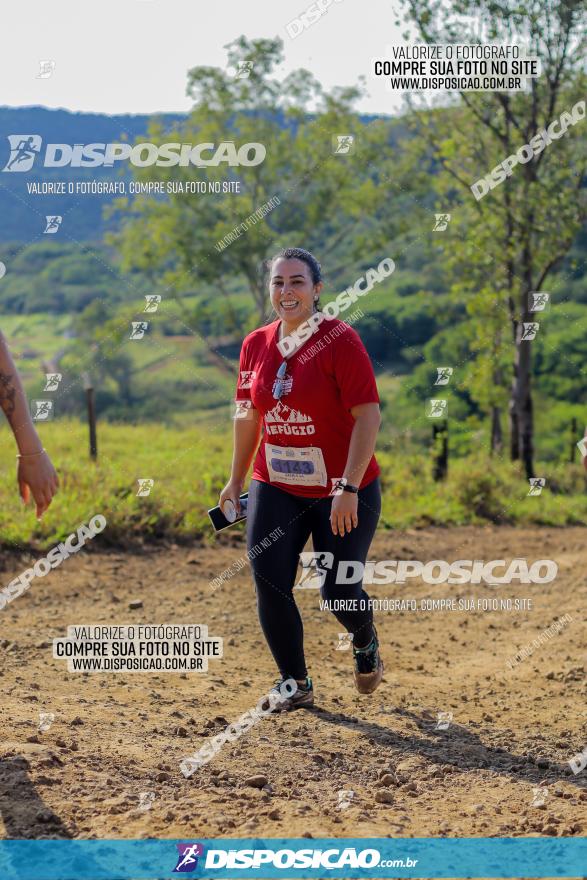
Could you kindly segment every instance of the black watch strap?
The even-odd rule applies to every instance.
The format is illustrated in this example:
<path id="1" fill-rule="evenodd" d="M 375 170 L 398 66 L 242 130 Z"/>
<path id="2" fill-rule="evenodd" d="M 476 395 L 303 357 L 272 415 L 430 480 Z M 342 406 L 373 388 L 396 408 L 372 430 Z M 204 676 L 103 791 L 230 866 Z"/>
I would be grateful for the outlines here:
<path id="1" fill-rule="evenodd" d="M 355 494 L 359 491 L 358 487 L 352 485 L 347 482 L 346 478 L 339 478 L 334 485 L 334 489 L 346 491 Z"/>
<path id="2" fill-rule="evenodd" d="M 349 484 L 345 478 L 338 478 L 334 483 L 333 488 L 333 492 L 337 494 L 341 491 L 346 491 L 355 494 L 359 492 L 359 488 L 353 485 Z"/>

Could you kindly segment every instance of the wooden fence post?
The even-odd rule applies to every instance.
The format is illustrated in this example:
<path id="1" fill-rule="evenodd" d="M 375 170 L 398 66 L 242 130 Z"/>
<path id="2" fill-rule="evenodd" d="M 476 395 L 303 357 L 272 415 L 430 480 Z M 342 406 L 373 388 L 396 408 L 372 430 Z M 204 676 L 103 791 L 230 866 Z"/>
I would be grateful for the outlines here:
<path id="1" fill-rule="evenodd" d="M 571 434 L 570 455 L 569 462 L 573 465 L 575 462 L 577 445 L 576 447 L 577 439 L 576 441 L 577 431 L 577 418 L 573 416 L 571 424 Z"/>
<path id="2" fill-rule="evenodd" d="M 442 420 L 441 424 L 433 423 L 433 430 L 434 465 L 433 476 L 434 481 L 440 481 L 446 478 L 448 470 L 448 420 Z"/>
<path id="3" fill-rule="evenodd" d="M 84 373 L 82 377 L 83 379 L 84 389 L 86 393 L 89 431 L 89 446 L 90 456 L 93 460 L 97 460 L 97 437 L 96 422 L 95 399 L 94 391 L 91 379 L 88 373 Z"/>

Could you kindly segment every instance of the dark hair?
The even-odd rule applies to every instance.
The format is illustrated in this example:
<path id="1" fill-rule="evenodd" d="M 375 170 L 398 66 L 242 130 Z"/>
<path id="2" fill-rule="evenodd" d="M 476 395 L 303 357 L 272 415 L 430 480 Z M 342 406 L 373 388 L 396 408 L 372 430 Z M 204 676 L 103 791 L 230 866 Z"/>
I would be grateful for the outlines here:
<path id="1" fill-rule="evenodd" d="M 269 268 L 274 261 L 280 258 L 293 259 L 298 259 L 304 262 L 309 267 L 313 284 L 316 284 L 322 281 L 321 266 L 315 257 L 308 251 L 302 248 L 284 248 L 269 260 Z"/>

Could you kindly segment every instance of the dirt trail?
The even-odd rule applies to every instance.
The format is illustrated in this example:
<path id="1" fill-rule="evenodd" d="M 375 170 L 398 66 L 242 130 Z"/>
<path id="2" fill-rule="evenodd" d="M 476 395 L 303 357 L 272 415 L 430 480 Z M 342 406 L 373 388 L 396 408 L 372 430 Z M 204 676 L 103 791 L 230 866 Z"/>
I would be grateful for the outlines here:
<path id="1" fill-rule="evenodd" d="M 317 709 L 269 716 L 223 750 L 189 780 L 180 774 L 177 764 L 258 701 L 274 680 L 273 664 L 260 634 L 248 565 L 214 592 L 208 583 L 245 552 L 240 539 L 224 538 L 214 549 L 158 548 L 139 553 L 78 553 L 1 611 L 2 691 L 0 805 L 5 837 L 274 837 L 586 835 L 587 831 L 587 770 L 574 776 L 566 762 L 587 746 L 587 724 L 584 633 L 587 556 L 585 529 L 501 529 L 490 527 L 379 533 L 371 550 L 371 559 L 556 559 L 560 571 L 554 584 L 479 587 L 372 585 L 367 590 L 373 598 L 512 597 L 533 599 L 531 611 L 378 613 L 377 622 L 386 669 L 384 683 L 373 696 L 358 696 L 353 687 L 351 651 L 337 650 L 339 625 L 331 614 L 320 610 L 318 590 L 295 590 L 305 623 L 308 664 L 316 686 Z M 207 623 L 211 635 L 224 637 L 224 658 L 210 662 L 209 673 L 68 674 L 63 661 L 52 660 L 51 641 L 72 624 L 120 623 Z M 511 671 L 505 661 L 565 613 L 573 622 Z M 1 572 L 3 585 L 26 567 L 21 559 L 9 559 Z M 39 712 L 55 713 L 49 730 L 38 732 Z M 438 712 L 453 713 L 448 729 L 438 729 Z M 268 778 L 262 790 L 245 783 L 259 773 Z M 131 599 L 142 599 L 143 608 L 128 610 Z"/>

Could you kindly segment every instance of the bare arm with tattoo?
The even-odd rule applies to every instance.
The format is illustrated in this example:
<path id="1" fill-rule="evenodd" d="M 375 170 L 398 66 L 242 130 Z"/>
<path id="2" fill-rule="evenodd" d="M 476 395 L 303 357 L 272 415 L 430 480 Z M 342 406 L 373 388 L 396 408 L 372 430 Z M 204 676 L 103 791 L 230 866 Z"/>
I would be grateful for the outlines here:
<path id="1" fill-rule="evenodd" d="M 19 375 L 5 340 L 0 331 L 0 407 L 6 417 L 13 432 L 19 451 L 17 479 L 22 500 L 26 505 L 32 493 L 36 506 L 37 516 L 39 519 L 49 506 L 58 486 L 57 475 L 48 455 L 44 450 L 29 412 L 26 398 Z"/>

